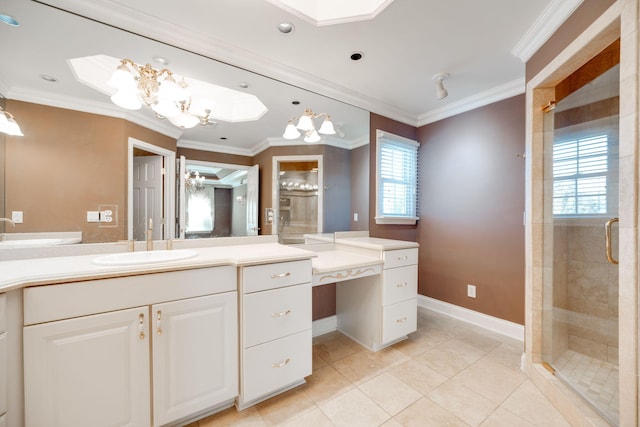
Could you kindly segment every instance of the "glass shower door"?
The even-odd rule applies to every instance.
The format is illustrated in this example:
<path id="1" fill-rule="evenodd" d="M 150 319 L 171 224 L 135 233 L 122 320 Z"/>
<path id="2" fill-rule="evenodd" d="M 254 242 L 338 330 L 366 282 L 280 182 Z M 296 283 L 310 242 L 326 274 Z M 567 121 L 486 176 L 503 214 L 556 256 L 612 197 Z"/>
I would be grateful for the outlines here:
<path id="1" fill-rule="evenodd" d="M 544 287 L 544 302 L 543 359 L 557 376 L 573 389 L 614 425 L 618 425 L 618 268 L 615 262 L 617 258 L 618 175 L 618 122 L 619 66 L 615 66 L 561 100 L 545 114 L 544 168 L 545 172 L 545 240 L 544 267 L 549 274 Z"/>

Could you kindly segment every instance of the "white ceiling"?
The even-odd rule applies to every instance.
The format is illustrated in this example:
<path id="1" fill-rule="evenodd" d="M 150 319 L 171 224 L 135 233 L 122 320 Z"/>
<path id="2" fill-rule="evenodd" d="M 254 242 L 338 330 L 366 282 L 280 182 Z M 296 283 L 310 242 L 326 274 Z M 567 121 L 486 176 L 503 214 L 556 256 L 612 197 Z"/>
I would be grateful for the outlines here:
<path id="1" fill-rule="evenodd" d="M 280 137 L 287 121 L 307 108 L 331 114 L 335 122 L 342 122 L 345 137 L 329 138 L 326 143 L 348 147 L 367 142 L 368 132 L 367 110 L 416 126 L 524 92 L 524 62 L 580 4 L 582 0 L 395 0 L 371 19 L 339 24 L 318 26 L 265 0 L 88 0 L 58 0 L 30 1 L 0 0 L 0 12 L 14 16 L 21 24 L 20 28 L 0 24 L 3 57 L 0 66 L 0 93 L 9 98 L 124 117 L 178 138 L 181 145 L 251 155 L 270 145 L 285 143 Z M 129 116 L 112 105 L 107 96 L 76 82 L 65 60 L 76 57 L 99 54 L 130 58 L 139 63 L 151 62 L 154 55 L 168 58 L 171 71 L 236 89 L 241 81 L 249 84 L 247 91 L 259 97 L 270 110 L 259 122 L 236 124 L 220 122 L 215 126 L 184 131 L 156 119 L 148 112 Z M 443 71 L 451 75 L 444 83 L 450 95 L 442 101 L 436 98 L 432 76 Z M 275 28 L 281 22 L 291 22 L 296 30 L 284 35 Z M 39 77 L 42 73 L 57 77 L 58 83 L 47 83 Z M 363 52 L 363 59 L 356 62 L 348 58 L 353 51 Z M 301 105 L 291 105 L 292 100 L 299 100 Z"/>

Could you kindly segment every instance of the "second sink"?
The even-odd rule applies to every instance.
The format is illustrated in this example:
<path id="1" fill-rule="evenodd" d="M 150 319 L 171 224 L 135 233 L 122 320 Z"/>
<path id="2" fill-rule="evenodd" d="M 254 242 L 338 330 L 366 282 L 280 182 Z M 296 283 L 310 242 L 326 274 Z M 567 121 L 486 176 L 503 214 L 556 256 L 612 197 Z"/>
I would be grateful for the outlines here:
<path id="1" fill-rule="evenodd" d="M 197 254 L 196 250 L 183 249 L 179 250 L 165 250 L 147 251 L 122 253 L 106 255 L 95 258 L 92 262 L 97 265 L 118 266 L 146 264 L 175 261 L 195 257 Z"/>

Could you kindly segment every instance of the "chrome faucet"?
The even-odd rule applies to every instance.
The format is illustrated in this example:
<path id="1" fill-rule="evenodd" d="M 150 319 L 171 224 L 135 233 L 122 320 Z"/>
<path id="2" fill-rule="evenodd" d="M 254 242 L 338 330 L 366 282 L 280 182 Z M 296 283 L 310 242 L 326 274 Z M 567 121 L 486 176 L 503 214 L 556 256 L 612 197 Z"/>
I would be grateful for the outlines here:
<path id="1" fill-rule="evenodd" d="M 146 250 L 148 251 L 152 251 L 153 249 L 153 223 L 152 218 L 149 218 L 149 221 L 148 228 L 146 231 Z"/>
<path id="2" fill-rule="evenodd" d="M 11 219 L 7 218 L 0 218 L 0 222 L 7 222 L 13 226 L 15 227 L 15 224 Z"/>

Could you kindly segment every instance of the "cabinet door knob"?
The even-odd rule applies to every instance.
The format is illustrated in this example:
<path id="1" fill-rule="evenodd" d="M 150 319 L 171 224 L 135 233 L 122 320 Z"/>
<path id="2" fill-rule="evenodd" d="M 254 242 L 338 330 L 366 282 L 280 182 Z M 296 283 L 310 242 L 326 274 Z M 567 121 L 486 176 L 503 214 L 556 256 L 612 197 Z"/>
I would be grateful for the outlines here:
<path id="1" fill-rule="evenodd" d="M 398 323 L 403 323 L 407 321 L 407 319 L 408 318 L 404 317 L 400 319 L 397 319 L 396 322 Z"/>
<path id="2" fill-rule="evenodd" d="M 408 258 L 408 256 L 404 255 L 406 256 L 399 257 L 396 259 L 401 260 L 407 260 Z"/>
<path id="3" fill-rule="evenodd" d="M 144 326 L 144 313 L 140 313 L 139 316 L 139 338 L 140 340 L 144 340 L 145 339 Z"/>
<path id="4" fill-rule="evenodd" d="M 406 282 L 402 283 L 396 285 L 398 288 L 402 288 L 407 286 L 408 283 Z"/>
<path id="5" fill-rule="evenodd" d="M 291 360 L 292 359 L 288 358 L 283 361 L 279 363 L 274 364 L 273 363 L 272 368 L 280 368 L 285 366 L 290 363 Z"/>
<path id="6" fill-rule="evenodd" d="M 272 316 L 273 318 L 277 318 L 285 316 L 290 314 L 291 312 L 291 310 L 287 310 L 279 313 L 273 313 Z"/>
<path id="7" fill-rule="evenodd" d="M 161 310 L 158 310 L 157 313 L 157 324 L 156 331 L 157 335 L 162 335 L 162 331 L 161 324 L 162 313 Z"/>
<path id="8" fill-rule="evenodd" d="M 287 273 L 274 274 L 270 277 L 273 279 L 282 278 L 290 276 L 290 272 L 285 272 Z"/>

